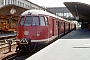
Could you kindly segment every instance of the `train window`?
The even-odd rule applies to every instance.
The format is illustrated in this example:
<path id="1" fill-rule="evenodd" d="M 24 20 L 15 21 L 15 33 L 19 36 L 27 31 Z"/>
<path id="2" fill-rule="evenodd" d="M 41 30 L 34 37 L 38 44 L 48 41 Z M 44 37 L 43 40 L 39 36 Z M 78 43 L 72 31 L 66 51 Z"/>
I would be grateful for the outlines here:
<path id="1" fill-rule="evenodd" d="M 24 23 L 24 17 L 21 17 L 19 24 L 21 27 Z"/>
<path id="2" fill-rule="evenodd" d="M 25 24 L 23 25 L 27 26 L 31 26 L 32 18 L 32 16 L 26 16 Z"/>
<path id="3" fill-rule="evenodd" d="M 41 26 L 45 26 L 44 17 L 40 17 L 40 24 Z"/>
<path id="4" fill-rule="evenodd" d="M 56 21 L 56 28 L 58 28 L 58 21 Z"/>
<path id="5" fill-rule="evenodd" d="M 48 19 L 49 18 L 45 17 L 46 27 L 48 24 Z"/>
<path id="6" fill-rule="evenodd" d="M 39 26 L 39 17 L 37 16 L 33 16 L 33 21 L 32 26 Z"/>

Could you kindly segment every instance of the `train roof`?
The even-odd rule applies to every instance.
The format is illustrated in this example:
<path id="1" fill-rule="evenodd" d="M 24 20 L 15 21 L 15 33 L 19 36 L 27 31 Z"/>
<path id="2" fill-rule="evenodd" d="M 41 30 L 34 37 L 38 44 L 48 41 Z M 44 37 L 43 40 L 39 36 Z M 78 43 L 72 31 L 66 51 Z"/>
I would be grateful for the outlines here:
<path id="1" fill-rule="evenodd" d="M 28 10 L 22 13 L 21 16 L 24 16 L 29 14 L 36 15 L 44 15 L 49 16 L 60 19 L 66 21 L 68 21 L 60 17 L 50 13 L 42 10 L 37 10 L 33 9 L 35 10 Z"/>

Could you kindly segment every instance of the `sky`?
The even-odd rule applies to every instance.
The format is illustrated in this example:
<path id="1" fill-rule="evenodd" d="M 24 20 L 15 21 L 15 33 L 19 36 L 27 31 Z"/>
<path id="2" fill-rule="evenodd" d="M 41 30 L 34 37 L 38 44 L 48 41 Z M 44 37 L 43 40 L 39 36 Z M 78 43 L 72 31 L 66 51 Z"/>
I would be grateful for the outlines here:
<path id="1" fill-rule="evenodd" d="M 38 5 L 46 7 L 64 7 L 66 6 L 62 3 L 65 2 L 80 2 L 88 4 L 90 4 L 90 0 L 77 0 L 79 1 L 73 0 L 28 0 Z"/>

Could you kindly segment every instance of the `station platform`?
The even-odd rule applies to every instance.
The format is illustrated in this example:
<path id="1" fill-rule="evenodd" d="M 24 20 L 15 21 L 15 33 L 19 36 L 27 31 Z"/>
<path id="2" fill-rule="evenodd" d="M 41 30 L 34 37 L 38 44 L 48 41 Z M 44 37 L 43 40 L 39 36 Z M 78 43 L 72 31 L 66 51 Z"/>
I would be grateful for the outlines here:
<path id="1" fill-rule="evenodd" d="M 90 31 L 88 29 L 84 28 L 84 29 L 79 28 L 76 30 L 74 30 L 63 37 L 60 39 L 90 39 Z"/>
<path id="2" fill-rule="evenodd" d="M 71 32 L 63 37 L 59 39 L 53 43 L 41 50 L 28 58 L 25 60 L 90 60 L 90 31 L 89 31 L 86 29 L 78 29 L 76 30 L 75 30 Z"/>

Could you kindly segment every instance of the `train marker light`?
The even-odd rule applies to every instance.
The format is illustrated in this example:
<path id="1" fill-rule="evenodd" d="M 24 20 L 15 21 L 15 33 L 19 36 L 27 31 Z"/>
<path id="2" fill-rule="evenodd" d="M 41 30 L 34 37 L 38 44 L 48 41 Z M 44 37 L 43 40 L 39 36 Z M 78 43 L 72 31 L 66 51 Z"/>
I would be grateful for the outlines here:
<path id="1" fill-rule="evenodd" d="M 37 36 L 40 36 L 40 32 L 38 30 L 37 32 Z"/>

